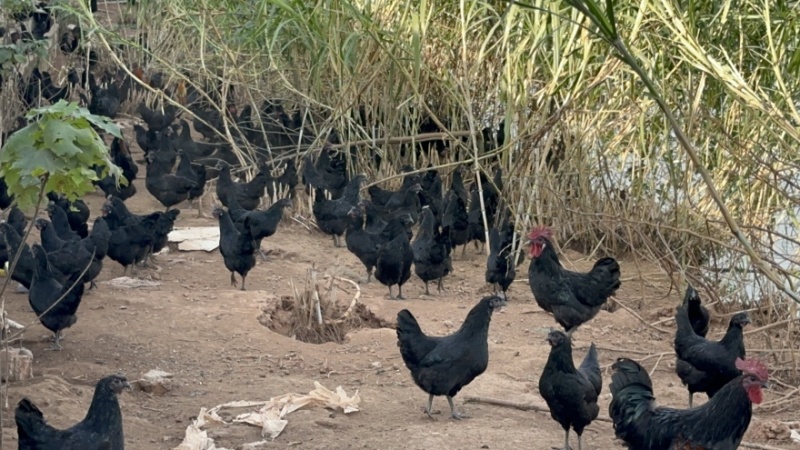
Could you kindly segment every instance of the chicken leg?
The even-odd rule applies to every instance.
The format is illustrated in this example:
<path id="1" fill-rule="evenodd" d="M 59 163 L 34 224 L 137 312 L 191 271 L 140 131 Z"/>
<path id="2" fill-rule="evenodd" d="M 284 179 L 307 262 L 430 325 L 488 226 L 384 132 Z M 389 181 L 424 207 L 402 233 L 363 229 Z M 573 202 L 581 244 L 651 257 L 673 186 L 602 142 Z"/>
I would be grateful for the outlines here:
<path id="1" fill-rule="evenodd" d="M 230 275 L 231 284 L 233 287 L 237 287 L 238 285 L 238 283 L 235 277 L 235 273 L 232 271 L 231 270 Z"/>
<path id="2" fill-rule="evenodd" d="M 691 408 L 692 408 L 693 402 L 693 393 L 691 392 L 689 392 L 689 400 L 688 407 Z"/>
<path id="3" fill-rule="evenodd" d="M 553 447 L 553 450 L 572 450 L 569 444 L 569 427 L 565 432 L 565 440 L 564 447 L 562 448 L 557 447 Z M 580 450 L 580 436 L 579 438 L 579 450 Z"/>
<path id="4" fill-rule="evenodd" d="M 396 298 L 399 300 L 404 300 L 405 298 L 402 294 L 402 285 L 398 285 L 398 288 L 399 292 Z"/>
<path id="5" fill-rule="evenodd" d="M 465 418 L 469 418 L 469 416 L 465 414 L 457 412 L 455 408 L 453 397 L 449 396 L 446 396 L 448 402 L 451 410 L 451 417 L 456 420 L 461 420 Z"/>
<path id="6" fill-rule="evenodd" d="M 243 275 L 241 288 L 240 289 L 241 291 L 245 291 L 246 290 L 245 287 L 246 275 Z"/>
<path id="7" fill-rule="evenodd" d="M 425 281 L 425 295 L 428 296 L 430 295 L 429 290 L 428 281 Z"/>
<path id="8" fill-rule="evenodd" d="M 432 406 L 434 395 L 430 394 L 427 406 L 424 411 L 430 419 L 434 421 L 437 420 L 433 417 Z"/>
<path id="9" fill-rule="evenodd" d="M 443 277 L 440 277 L 438 281 L 437 288 L 437 292 L 441 293 L 441 292 L 445 290 L 443 286 Z"/>

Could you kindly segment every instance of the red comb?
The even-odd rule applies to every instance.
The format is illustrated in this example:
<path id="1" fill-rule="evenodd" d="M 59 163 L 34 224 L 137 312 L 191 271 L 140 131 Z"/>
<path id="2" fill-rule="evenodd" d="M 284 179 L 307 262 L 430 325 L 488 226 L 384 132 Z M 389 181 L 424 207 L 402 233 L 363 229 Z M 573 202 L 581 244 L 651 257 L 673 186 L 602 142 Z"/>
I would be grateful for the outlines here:
<path id="1" fill-rule="evenodd" d="M 552 239 L 552 231 L 548 227 L 544 226 L 540 226 L 533 228 L 528 236 L 530 240 L 534 240 L 539 237 L 544 237 L 548 239 Z"/>
<path id="2" fill-rule="evenodd" d="M 763 381 L 767 381 L 769 379 L 769 375 L 767 367 L 760 361 L 752 358 L 748 359 L 737 358 L 735 362 L 736 368 L 746 373 L 754 375 Z"/>

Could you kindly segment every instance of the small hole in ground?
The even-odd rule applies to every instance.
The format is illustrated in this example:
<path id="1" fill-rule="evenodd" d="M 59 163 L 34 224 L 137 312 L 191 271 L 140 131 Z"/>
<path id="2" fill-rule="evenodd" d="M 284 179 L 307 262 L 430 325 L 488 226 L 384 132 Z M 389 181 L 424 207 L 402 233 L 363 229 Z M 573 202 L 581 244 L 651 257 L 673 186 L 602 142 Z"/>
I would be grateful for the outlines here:
<path id="1" fill-rule="evenodd" d="M 318 282 L 316 273 L 311 269 L 303 290 L 296 286 L 295 295 L 268 299 L 258 320 L 262 325 L 277 333 L 308 343 L 319 344 L 330 342 L 340 344 L 344 343 L 347 334 L 355 330 L 366 328 L 393 328 L 392 324 L 374 314 L 367 306 L 358 301 L 358 293 L 350 289 L 355 283 L 340 279 L 336 282 L 332 282 L 329 276 Z M 315 307 L 319 302 L 319 310 Z M 322 324 L 319 319 L 321 315 Z"/>

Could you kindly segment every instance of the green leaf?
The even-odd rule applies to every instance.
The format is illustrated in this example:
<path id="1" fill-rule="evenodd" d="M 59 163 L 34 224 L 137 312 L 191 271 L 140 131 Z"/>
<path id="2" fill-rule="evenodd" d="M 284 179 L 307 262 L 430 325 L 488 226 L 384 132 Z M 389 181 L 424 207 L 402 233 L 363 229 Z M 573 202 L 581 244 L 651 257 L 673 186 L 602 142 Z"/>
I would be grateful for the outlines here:
<path id="1" fill-rule="evenodd" d="M 98 166 L 103 174 L 109 174 L 121 182 L 121 169 L 111 162 L 108 150 L 103 141 L 92 126 L 96 126 L 120 137 L 119 128 L 106 118 L 96 116 L 76 104 L 62 100 L 55 104 L 31 110 L 28 114 L 28 118 L 35 118 L 35 122 L 11 135 L 0 152 L 0 173 L 5 179 L 9 187 L 9 193 L 15 196 L 21 208 L 32 207 L 37 201 L 42 182 L 46 180 L 45 191 L 59 192 L 72 201 L 94 190 L 93 181 L 98 181 L 98 175 L 94 168 Z"/>

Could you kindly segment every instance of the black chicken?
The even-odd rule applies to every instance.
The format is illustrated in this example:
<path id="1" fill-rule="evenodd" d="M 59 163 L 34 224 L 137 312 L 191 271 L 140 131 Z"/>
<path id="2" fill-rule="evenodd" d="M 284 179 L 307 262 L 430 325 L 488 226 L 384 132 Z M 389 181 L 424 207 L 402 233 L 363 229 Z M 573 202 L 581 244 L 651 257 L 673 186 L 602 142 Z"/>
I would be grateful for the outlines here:
<path id="1" fill-rule="evenodd" d="M 90 210 L 84 201 L 80 199 L 71 202 L 63 196 L 51 192 L 47 194 L 50 203 L 53 203 L 64 211 L 70 229 L 76 233 L 80 238 L 84 238 L 88 236 L 88 222 L 90 215 Z M 48 204 L 48 215 L 52 214 Z"/>
<path id="2" fill-rule="evenodd" d="M 419 183 L 419 176 L 416 174 L 409 174 L 404 177 L 401 185 L 398 191 L 385 190 L 376 185 L 371 186 L 368 188 L 368 192 L 373 203 L 378 206 L 391 208 L 393 204 L 397 204 L 401 203 L 405 200 L 406 192 L 414 185 Z M 402 170 L 405 172 L 409 172 L 413 171 L 413 168 L 409 166 L 404 166 Z"/>
<path id="3" fill-rule="evenodd" d="M 493 285 L 496 292 L 498 287 L 505 293 L 513 282 L 516 276 L 516 263 L 514 249 L 515 233 L 513 223 L 506 221 L 501 227 L 503 229 L 491 228 L 490 233 L 490 251 L 487 261 L 487 266 L 485 276 L 485 282 Z"/>
<path id="4" fill-rule="evenodd" d="M 538 305 L 544 310 L 553 314 L 557 322 L 571 335 L 577 327 L 595 317 L 609 296 L 613 295 L 620 286 L 620 266 L 614 258 L 606 257 L 597 261 L 589 273 L 572 272 L 562 267 L 551 241 L 552 233 L 547 227 L 538 227 L 531 231 L 529 236 L 531 248 L 531 261 L 528 272 L 529 284 Z"/>
<path id="5" fill-rule="evenodd" d="M 29 303 L 34 312 L 38 317 L 43 326 L 54 333 L 54 342 L 53 349 L 61 350 L 60 342 L 62 335 L 62 330 L 70 327 L 75 324 L 77 320 L 76 313 L 82 299 L 84 288 L 81 271 L 76 272 L 62 284 L 55 278 L 45 251 L 41 245 L 35 244 L 32 250 L 36 265 L 29 290 Z"/>
<path id="6" fill-rule="evenodd" d="M 235 195 L 240 206 L 245 209 L 252 211 L 258 207 L 265 192 L 266 186 L 271 181 L 271 176 L 268 170 L 263 166 L 253 179 L 245 183 L 234 182 L 231 177 L 230 168 L 229 164 L 223 163 L 218 177 L 216 188 L 216 194 L 221 203 L 225 206 L 229 208 L 228 201 L 231 195 Z"/>
<path id="7" fill-rule="evenodd" d="M 460 245 L 465 246 L 462 250 L 462 257 L 465 255 L 466 245 L 469 241 L 470 235 L 469 218 L 465 203 L 456 191 L 451 190 L 447 193 L 445 210 L 442 219 L 442 228 L 448 230 L 453 249 Z"/>
<path id="8" fill-rule="evenodd" d="M 176 175 L 192 181 L 196 184 L 189 190 L 187 199 L 191 207 L 195 199 L 198 199 L 198 217 L 202 217 L 202 205 L 201 198 L 204 193 L 207 175 L 205 166 L 197 164 L 193 165 L 191 157 L 186 152 L 179 151 L 180 161 L 176 170 Z"/>
<path id="9" fill-rule="evenodd" d="M 728 329 L 724 337 L 718 342 L 710 341 L 696 334 L 692 327 L 686 307 L 680 306 L 675 317 L 677 328 L 674 344 L 679 364 L 676 364 L 676 370 L 683 383 L 687 385 L 690 395 L 689 401 L 691 406 L 694 392 L 705 392 L 711 399 L 731 380 L 737 377 L 740 373 L 735 364 L 736 358 L 744 358 L 746 353 L 743 338 L 743 328 L 750 323 L 749 315 L 745 312 L 738 313 L 731 318 Z"/>
<path id="10" fill-rule="evenodd" d="M 709 314 L 707 309 L 701 304 L 701 300 L 696 290 L 690 284 L 686 290 L 682 306 L 688 310 L 689 320 L 692 328 L 696 334 L 702 337 L 706 337 L 709 325 Z M 676 361 L 676 372 L 686 386 L 689 392 L 689 406 L 691 409 L 693 402 L 693 396 L 695 392 L 706 392 L 706 387 L 703 382 L 706 378 L 704 373 L 696 370 L 687 362 L 677 358 Z"/>
<path id="11" fill-rule="evenodd" d="M 306 155 L 303 166 L 303 180 L 306 185 L 315 188 L 327 191 L 331 193 L 332 198 L 338 198 L 343 195 L 344 190 L 348 184 L 348 181 L 345 161 L 339 157 L 334 157 L 332 150 L 325 149 L 321 153 L 315 165 L 310 154 Z"/>
<path id="12" fill-rule="evenodd" d="M 368 231 L 364 229 L 364 212 L 360 206 L 353 206 L 349 212 L 350 222 L 346 230 L 345 237 L 346 248 L 352 253 L 361 261 L 365 268 L 368 275 L 366 283 L 371 282 L 372 273 L 374 268 L 377 263 L 378 251 L 383 243 L 383 240 L 380 232 L 376 233 Z"/>
<path id="13" fill-rule="evenodd" d="M 425 412 L 432 419 L 432 405 L 434 396 L 446 395 L 451 411 L 451 416 L 458 420 L 466 416 L 457 412 L 452 398 L 463 388 L 484 372 L 488 366 L 489 359 L 488 344 L 488 331 L 492 313 L 497 309 L 505 305 L 505 299 L 498 296 L 489 296 L 482 299 L 471 309 L 461 327 L 453 334 L 441 337 L 428 336 L 424 334 L 412 313 L 406 309 L 400 311 L 397 316 L 397 326 L 396 331 L 401 355 L 406 366 L 410 371 L 414 381 L 429 397 Z"/>
<path id="14" fill-rule="evenodd" d="M 769 375 L 766 367 L 760 361 L 736 359 L 735 366 L 744 373 L 729 382 L 711 399 L 701 406 L 684 410 L 675 409 L 656 405 L 651 380 L 646 370 L 635 361 L 621 357 L 613 365 L 612 381 L 610 385 L 612 400 L 609 406 L 609 414 L 614 425 L 616 437 L 622 440 L 629 450 L 672 450 L 683 449 L 734 450 L 738 448 L 752 418 L 752 403 L 759 404 L 763 398 L 762 388 L 767 385 Z"/>
<path id="15" fill-rule="evenodd" d="M 425 284 L 425 295 L 429 295 L 429 281 L 438 280 L 437 291 L 441 293 L 443 278 L 453 270 L 450 254 L 452 249 L 449 234 L 440 232 L 435 225 L 435 219 L 430 207 L 423 207 L 419 231 L 411 245 L 415 273 Z"/>
<path id="16" fill-rule="evenodd" d="M 32 281 L 36 265 L 33 255 L 28 244 L 23 242 L 22 237 L 7 221 L 0 223 L 0 232 L 5 242 L 8 254 L 10 268 L 10 273 L 11 279 L 19 283 L 28 290 Z M 16 253 L 20 252 L 16 265 L 12 266 Z"/>
<path id="17" fill-rule="evenodd" d="M 90 407 L 85 418 L 81 422 L 66 430 L 59 430 L 48 425 L 41 410 L 27 398 L 22 398 L 15 411 L 15 418 L 19 439 L 19 450 L 92 450 L 97 449 L 124 450 L 124 437 L 122 416 L 117 396 L 125 389 L 129 389 L 130 385 L 123 376 L 112 375 L 102 379 L 97 383 Z"/>
<path id="18" fill-rule="evenodd" d="M 256 263 L 255 253 L 256 249 L 256 244 L 250 232 L 249 218 L 245 217 L 243 221 L 243 231 L 240 233 L 236 228 L 228 212 L 221 208 L 214 208 L 213 213 L 214 217 L 218 219 L 220 228 L 220 240 L 219 246 L 226 268 L 231 272 L 231 285 L 237 287 L 237 281 L 235 277 L 235 273 L 239 273 L 242 277 L 242 284 L 240 289 L 244 292 L 245 286 L 246 276 Z"/>
<path id="19" fill-rule="evenodd" d="M 121 169 L 124 180 L 118 180 L 114 177 L 110 175 L 98 180 L 96 184 L 103 192 L 106 197 L 112 196 L 117 197 L 124 201 L 133 196 L 136 192 L 136 188 L 133 182 L 137 176 L 139 168 L 134 162 L 131 156 L 127 143 L 122 139 L 115 137 L 112 142 L 110 148 L 110 155 L 113 163 Z M 102 176 L 102 168 L 96 167 L 98 177 Z"/>
<path id="20" fill-rule="evenodd" d="M 410 277 L 414 254 L 409 241 L 409 233 L 406 228 L 390 229 L 388 224 L 383 236 L 388 240 L 379 248 L 375 272 L 375 278 L 382 284 L 388 287 L 390 299 L 404 299 L 401 288 Z M 399 219 L 405 227 L 409 227 L 414 223 L 410 216 L 406 215 Z M 394 297 L 392 291 L 392 285 L 398 285 L 398 296 Z"/>
<path id="21" fill-rule="evenodd" d="M 423 176 L 421 180 L 421 185 L 422 189 L 419 193 L 420 201 L 420 206 L 429 206 L 435 218 L 435 225 L 440 227 L 444 210 L 444 205 L 442 193 L 442 180 L 437 170 L 433 169 L 429 169 Z"/>
<path id="22" fill-rule="evenodd" d="M 180 111 L 179 108 L 171 104 L 165 105 L 163 114 L 157 111 L 152 110 L 142 101 L 137 108 L 136 111 L 141 117 L 147 125 L 149 130 L 153 132 L 158 132 L 162 131 L 171 125 L 175 121 L 176 117 Z"/>
<path id="23" fill-rule="evenodd" d="M 6 220 L 10 227 L 15 230 L 18 235 L 21 236 L 25 234 L 27 223 L 24 213 L 18 208 L 15 205 L 8 213 Z M 6 244 L 5 239 L 0 236 L 0 268 L 15 255 L 9 253 L 8 247 Z"/>
<path id="24" fill-rule="evenodd" d="M 73 229 L 70 225 L 69 218 L 66 211 L 52 200 L 48 202 L 47 211 L 53 226 L 55 233 L 62 239 L 68 241 L 77 241 L 83 237 L 75 231 Z M 88 235 L 88 226 L 86 235 Z"/>
<path id="25" fill-rule="evenodd" d="M 569 439 L 569 429 L 573 428 L 578 436 L 578 449 L 582 450 L 582 436 L 584 429 L 599 415 L 598 397 L 602 389 L 602 382 L 596 347 L 592 344 L 579 368 L 575 368 L 572 355 L 572 345 L 569 336 L 555 329 L 548 334 L 547 341 L 552 347 L 546 364 L 539 381 L 539 392 L 546 402 L 550 410 L 551 417 L 560 424 L 565 431 L 565 439 L 564 450 L 570 450 Z"/>
<path id="26" fill-rule="evenodd" d="M 144 261 L 152 249 L 156 238 L 155 233 L 159 220 L 163 213 L 156 212 L 143 216 L 134 215 L 130 213 L 124 203 L 116 197 L 112 197 L 102 206 L 102 212 L 111 233 L 108 249 L 108 257 L 124 266 L 124 274 L 127 275 L 129 267 L 132 276 L 135 264 Z"/>
<path id="27" fill-rule="evenodd" d="M 109 243 L 111 237 L 111 233 L 105 220 L 102 216 L 95 219 L 95 220 L 88 237 L 81 241 L 87 251 L 93 255 L 93 260 L 90 267 L 84 275 L 83 280 L 84 283 L 90 283 L 89 290 L 98 288 L 95 280 L 99 275 L 103 267 L 103 261 L 108 253 Z"/>
<path id="28" fill-rule="evenodd" d="M 341 197 L 334 200 L 326 200 L 319 187 L 317 190 L 312 209 L 318 227 L 323 233 L 334 236 L 333 237 L 335 247 L 340 247 L 339 237 L 344 234 L 349 224 L 350 220 L 349 214 L 352 207 L 357 206 L 360 201 L 360 191 L 361 185 L 366 179 L 365 175 L 361 174 L 353 177 L 347 185 Z"/>
<path id="29" fill-rule="evenodd" d="M 169 211 L 170 208 L 188 199 L 191 191 L 197 188 L 197 183 L 193 180 L 170 173 L 171 169 L 169 165 L 159 163 L 153 153 L 147 155 L 147 167 L 145 183 L 148 192 L 162 204 L 166 208 L 165 211 Z"/>
<path id="30" fill-rule="evenodd" d="M 231 195 L 228 200 L 230 206 L 228 211 L 238 231 L 242 232 L 244 228 L 245 219 L 247 219 L 250 233 L 263 260 L 266 260 L 266 255 L 261 247 L 263 239 L 274 235 L 283 216 L 284 209 L 293 207 L 293 203 L 291 199 L 280 199 L 264 211 L 249 211 L 243 208 L 239 205 L 235 195 Z"/>
<path id="31" fill-rule="evenodd" d="M 473 183 L 470 192 L 470 202 L 468 210 L 468 232 L 469 240 L 475 244 L 475 248 L 481 252 L 486 239 L 485 234 L 486 229 L 484 225 L 483 216 L 481 205 L 480 193 L 477 188 L 477 183 Z M 490 227 L 492 226 L 492 217 L 486 208 L 487 221 Z M 479 249 L 478 242 L 482 243 Z"/>

